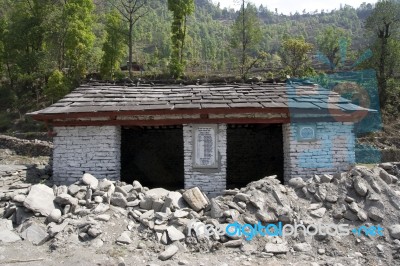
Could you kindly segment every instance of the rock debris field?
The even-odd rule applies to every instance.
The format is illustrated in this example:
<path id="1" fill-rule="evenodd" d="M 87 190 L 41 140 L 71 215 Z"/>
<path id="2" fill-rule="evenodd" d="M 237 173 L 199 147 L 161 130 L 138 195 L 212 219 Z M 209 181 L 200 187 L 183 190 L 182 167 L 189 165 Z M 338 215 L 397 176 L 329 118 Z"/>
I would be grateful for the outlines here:
<path id="1" fill-rule="evenodd" d="M 269 176 L 238 189 L 224 191 L 223 195 L 210 199 L 198 187 L 176 191 L 169 191 L 162 188 L 148 188 L 135 181 L 131 184 L 98 179 L 87 172 L 78 182 L 68 186 L 49 186 L 43 183 L 28 183 L 21 176 L 30 169 L 14 166 L 0 169 L 0 264 L 31 265 L 222 265 L 400 265 L 400 201 L 399 172 L 397 163 L 384 163 L 372 168 L 356 167 L 347 172 L 330 175 L 316 175 L 309 179 L 295 178 L 283 186 L 275 176 Z M 237 234 L 218 233 L 218 228 L 226 229 L 229 225 L 238 223 L 254 225 L 287 224 L 308 226 L 315 224 L 346 224 L 351 228 L 382 228 L 381 234 L 363 231 L 351 232 L 347 235 L 336 235 L 316 230 L 308 234 L 303 229 L 292 235 L 280 236 L 253 234 L 250 241 L 247 233 Z M 46 168 L 38 175 L 46 175 Z"/>

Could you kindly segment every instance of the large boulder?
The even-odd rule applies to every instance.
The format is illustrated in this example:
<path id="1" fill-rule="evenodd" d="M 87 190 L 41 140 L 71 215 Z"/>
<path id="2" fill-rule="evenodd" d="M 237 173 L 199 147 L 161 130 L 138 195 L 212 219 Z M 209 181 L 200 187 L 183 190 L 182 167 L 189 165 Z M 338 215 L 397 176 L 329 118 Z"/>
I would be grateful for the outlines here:
<path id="1" fill-rule="evenodd" d="M 209 201 L 207 197 L 202 193 L 198 187 L 194 187 L 194 188 L 186 190 L 183 194 L 183 197 L 185 200 L 193 210 L 198 211 L 199 211 L 205 208 L 209 205 Z"/>
<path id="2" fill-rule="evenodd" d="M 33 212 L 37 212 L 47 217 L 56 207 L 53 201 L 54 201 L 55 197 L 54 194 L 53 189 L 45 185 L 41 184 L 37 184 L 32 186 L 28 195 L 23 204 L 25 207 L 33 211 Z"/>
<path id="3" fill-rule="evenodd" d="M 112 194 L 111 199 L 111 204 L 116 206 L 124 208 L 126 207 L 128 202 L 123 194 L 119 192 L 116 192 Z"/>
<path id="4" fill-rule="evenodd" d="M 91 189 L 96 190 L 98 186 L 99 182 L 97 178 L 92 175 L 88 173 L 85 173 L 82 178 L 82 182 L 90 187 Z"/>

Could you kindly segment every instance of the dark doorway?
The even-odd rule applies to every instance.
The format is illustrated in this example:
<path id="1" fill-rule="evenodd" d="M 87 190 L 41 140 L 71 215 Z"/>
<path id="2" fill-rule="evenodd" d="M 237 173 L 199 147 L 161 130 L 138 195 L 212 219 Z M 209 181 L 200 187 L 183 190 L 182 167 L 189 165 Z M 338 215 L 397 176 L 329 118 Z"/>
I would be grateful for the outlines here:
<path id="1" fill-rule="evenodd" d="M 279 124 L 265 124 L 260 125 L 254 124 L 248 125 L 229 125 L 227 132 L 227 188 L 239 188 L 245 186 L 249 183 L 270 175 L 277 175 L 283 184 L 283 143 L 282 126 Z"/>
<path id="2" fill-rule="evenodd" d="M 183 131 L 181 126 L 158 127 L 157 128 L 151 127 L 140 128 L 142 127 L 122 128 L 121 147 L 121 180 L 131 184 L 133 180 L 137 180 L 143 185 L 151 188 L 160 187 L 171 190 L 176 190 L 184 187 L 184 165 L 183 142 Z"/>

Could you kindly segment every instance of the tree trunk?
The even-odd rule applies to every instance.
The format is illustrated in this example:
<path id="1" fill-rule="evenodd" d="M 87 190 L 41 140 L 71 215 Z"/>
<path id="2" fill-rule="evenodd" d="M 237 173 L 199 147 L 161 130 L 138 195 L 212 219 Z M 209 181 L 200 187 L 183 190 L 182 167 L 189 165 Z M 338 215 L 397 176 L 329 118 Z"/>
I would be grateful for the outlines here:
<path id="1" fill-rule="evenodd" d="M 132 38 L 133 28 L 133 22 L 131 19 L 129 26 L 129 34 L 128 39 L 129 53 L 128 66 L 129 76 L 131 80 L 133 77 L 132 68 L 132 64 L 133 56 L 132 58 L 133 50 L 133 42 Z"/>
<path id="2" fill-rule="evenodd" d="M 386 95 L 387 83 L 385 70 L 386 59 L 387 39 L 384 35 L 381 39 L 381 50 L 379 66 L 378 71 L 379 71 L 378 82 L 379 99 L 380 103 L 380 107 L 383 108 L 385 105 L 387 98 L 386 100 Z"/>

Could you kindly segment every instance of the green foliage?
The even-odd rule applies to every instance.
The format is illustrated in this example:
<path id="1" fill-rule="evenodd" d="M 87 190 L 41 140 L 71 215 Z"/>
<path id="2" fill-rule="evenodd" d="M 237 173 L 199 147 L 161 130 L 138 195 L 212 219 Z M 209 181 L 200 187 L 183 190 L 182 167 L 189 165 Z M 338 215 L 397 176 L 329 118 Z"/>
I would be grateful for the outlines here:
<path id="1" fill-rule="evenodd" d="M 257 16 L 257 10 L 255 6 L 249 3 L 245 9 L 244 2 L 242 8 L 232 27 L 231 46 L 239 56 L 240 60 L 239 66 L 241 78 L 245 79 L 250 68 L 254 65 L 254 61 L 261 57 L 262 57 L 258 51 L 258 46 L 260 42 L 262 37 L 261 30 L 261 25 L 260 21 Z"/>
<path id="2" fill-rule="evenodd" d="M 351 43 L 351 39 L 349 33 L 343 29 L 331 26 L 329 26 L 322 31 L 321 31 L 316 40 L 317 47 L 320 53 L 322 53 L 329 61 L 331 71 L 340 66 L 341 60 L 341 52 L 343 55 L 347 55 L 347 50 L 349 46 L 350 48 Z"/>
<path id="3" fill-rule="evenodd" d="M 120 63 L 124 55 L 125 41 L 125 37 L 122 31 L 124 28 L 119 12 L 113 11 L 107 15 L 106 28 L 106 40 L 103 45 L 103 55 L 100 68 L 100 72 L 104 80 L 105 79 L 114 79 L 114 73 L 119 70 Z"/>
<path id="4" fill-rule="evenodd" d="M 293 77 L 301 77 L 310 74 L 311 69 L 310 62 L 308 55 L 313 49 L 313 45 L 305 41 L 304 38 L 288 38 L 282 41 L 282 50 L 279 52 L 282 58 L 283 64 L 287 69 L 287 73 Z"/>
<path id="5" fill-rule="evenodd" d="M 171 54 L 170 71 L 171 75 L 176 78 L 180 78 L 183 74 L 184 69 L 186 63 L 184 59 L 184 54 L 185 42 L 187 31 L 187 17 L 193 13 L 195 9 L 194 0 L 168 0 L 168 8 L 173 14 L 173 19 L 171 27 L 171 39 L 173 48 Z"/>
<path id="6" fill-rule="evenodd" d="M 65 96 L 69 91 L 68 82 L 64 75 L 61 71 L 57 70 L 54 70 L 50 76 L 44 90 L 45 95 L 53 102 L 58 100 Z"/>

